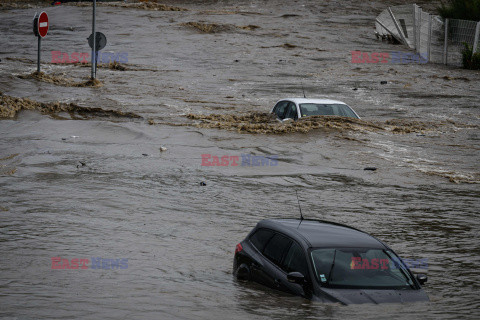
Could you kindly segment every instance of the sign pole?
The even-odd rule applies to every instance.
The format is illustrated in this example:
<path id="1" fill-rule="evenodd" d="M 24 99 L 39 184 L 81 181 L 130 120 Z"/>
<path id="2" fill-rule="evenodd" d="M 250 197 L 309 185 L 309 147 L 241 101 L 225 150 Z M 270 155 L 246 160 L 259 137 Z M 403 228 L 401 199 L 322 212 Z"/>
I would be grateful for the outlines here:
<path id="1" fill-rule="evenodd" d="M 33 22 L 33 27 L 34 35 L 37 36 L 37 44 L 38 42 L 37 49 L 38 49 L 37 54 L 37 73 L 40 73 L 41 55 L 41 39 L 47 35 L 49 27 L 48 15 L 44 12 L 39 13 L 41 14 L 35 14 L 35 16 Z"/>
<path id="2" fill-rule="evenodd" d="M 37 73 L 40 73 L 40 68 L 41 52 L 41 37 L 39 36 L 37 36 L 38 40 L 38 45 L 37 62 Z"/>
<path id="3" fill-rule="evenodd" d="M 94 79 L 96 78 L 96 51 L 95 26 L 96 3 L 96 0 L 93 0 L 93 12 L 92 25 L 93 43 L 92 50 L 93 50 L 92 54 L 91 65 L 91 78 Z"/>

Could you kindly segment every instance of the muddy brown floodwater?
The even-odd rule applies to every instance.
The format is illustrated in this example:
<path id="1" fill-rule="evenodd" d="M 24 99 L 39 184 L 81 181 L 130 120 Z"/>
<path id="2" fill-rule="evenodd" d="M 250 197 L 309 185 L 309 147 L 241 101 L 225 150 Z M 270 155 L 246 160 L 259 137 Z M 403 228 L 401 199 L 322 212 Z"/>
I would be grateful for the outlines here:
<path id="1" fill-rule="evenodd" d="M 42 76 L 31 77 L 36 68 L 36 42 L 31 29 L 35 6 L 11 10 L 11 1 L 0 7 L 0 168 L 0 319 L 361 319 L 479 319 L 480 257 L 479 235 L 480 73 L 431 64 L 351 64 L 351 51 L 380 52 L 407 51 L 404 47 L 376 41 L 373 32 L 374 17 L 387 6 L 405 1 L 258 1 L 174 1 L 151 5 L 101 4 L 97 11 L 97 28 L 108 36 L 104 52 L 128 54 L 128 62 L 119 67 L 104 67 L 97 70 L 102 86 L 70 86 L 88 81 L 90 70 L 86 64 L 51 64 L 51 50 L 69 54 L 90 51 L 86 41 L 91 29 L 91 9 L 88 4 L 45 7 L 51 22 L 49 34 L 42 42 Z M 429 280 L 425 286 L 431 302 L 411 305 L 325 305 L 271 291 L 260 286 L 236 282 L 231 273 L 234 247 L 261 218 L 298 217 L 295 189 L 299 195 L 305 217 L 325 219 L 358 227 L 385 241 L 404 258 L 427 259 Z M 361 114 L 361 121 L 338 119 L 310 119 L 282 125 L 267 115 L 276 101 L 287 96 L 302 96 L 302 87 L 308 97 L 324 97 L 343 100 Z M 202 166 L 202 153 L 217 156 L 278 156 L 278 166 Z M 88 269 L 52 269 L 52 258 L 89 259 Z M 92 269 L 92 259 L 128 259 L 126 269 Z"/>

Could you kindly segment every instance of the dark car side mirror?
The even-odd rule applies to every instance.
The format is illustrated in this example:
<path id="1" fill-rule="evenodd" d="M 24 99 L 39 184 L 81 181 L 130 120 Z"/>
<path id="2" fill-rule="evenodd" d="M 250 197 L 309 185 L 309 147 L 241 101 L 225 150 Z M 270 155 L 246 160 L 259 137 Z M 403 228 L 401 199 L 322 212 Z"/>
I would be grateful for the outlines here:
<path id="1" fill-rule="evenodd" d="M 423 274 L 418 274 L 417 277 L 416 276 L 418 282 L 422 285 L 426 283 L 428 279 L 427 275 Z"/>
<path id="2" fill-rule="evenodd" d="M 303 285 L 305 282 L 305 277 L 302 273 L 298 272 L 292 272 L 287 274 L 287 280 L 292 283 L 295 283 Z"/>

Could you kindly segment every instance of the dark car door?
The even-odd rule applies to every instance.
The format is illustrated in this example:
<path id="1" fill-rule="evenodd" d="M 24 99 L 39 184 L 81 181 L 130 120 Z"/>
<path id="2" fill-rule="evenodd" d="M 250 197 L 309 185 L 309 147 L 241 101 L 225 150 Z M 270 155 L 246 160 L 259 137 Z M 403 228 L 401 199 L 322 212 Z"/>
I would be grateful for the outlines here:
<path id="1" fill-rule="evenodd" d="M 297 109 L 295 103 L 291 102 L 289 102 L 288 106 L 287 106 L 284 118 L 286 119 L 290 119 L 297 120 L 298 118 Z"/>
<path id="2" fill-rule="evenodd" d="M 285 114 L 286 108 L 289 102 L 289 101 L 284 100 L 277 103 L 273 110 L 273 113 L 275 113 L 279 119 L 283 120 L 285 118 Z"/>
<path id="3" fill-rule="evenodd" d="M 268 286 L 271 285 L 271 281 L 266 273 L 265 268 L 266 259 L 264 258 L 263 253 L 265 247 L 270 240 L 275 234 L 275 232 L 271 230 L 262 228 L 257 230 L 249 239 L 252 245 L 260 252 L 255 254 L 251 256 L 252 260 L 249 265 L 251 278 L 254 281 Z"/>
<path id="4" fill-rule="evenodd" d="M 286 253 L 281 266 L 282 270 L 279 281 L 282 285 L 281 290 L 297 295 L 307 297 L 311 295 L 309 288 L 311 288 L 306 256 L 304 250 L 299 244 L 294 241 L 292 241 L 291 245 Z M 287 274 L 291 272 L 298 272 L 304 275 L 306 281 L 304 285 L 289 282 L 287 278 Z"/>
<path id="5" fill-rule="evenodd" d="M 291 242 L 289 238 L 277 233 L 276 233 L 266 245 L 263 251 L 264 261 L 262 261 L 260 265 L 251 267 L 252 278 L 258 282 L 275 289 L 281 289 L 281 284 L 280 277 L 281 273 L 280 266 L 285 253 L 290 246 Z"/>

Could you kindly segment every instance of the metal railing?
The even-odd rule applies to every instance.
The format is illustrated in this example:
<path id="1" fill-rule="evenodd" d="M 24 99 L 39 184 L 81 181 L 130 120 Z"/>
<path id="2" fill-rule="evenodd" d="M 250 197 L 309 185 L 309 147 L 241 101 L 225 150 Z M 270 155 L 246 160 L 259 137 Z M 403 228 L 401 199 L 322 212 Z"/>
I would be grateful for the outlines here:
<path id="1" fill-rule="evenodd" d="M 453 19 L 444 19 L 439 16 L 430 14 L 423 11 L 417 4 L 390 7 L 383 11 L 376 19 L 376 31 L 378 35 L 392 37 L 414 50 L 424 58 L 430 62 L 437 63 L 442 63 L 447 65 L 462 66 L 462 53 L 465 43 L 472 47 L 474 52 L 480 52 L 480 21 L 473 21 Z"/>

